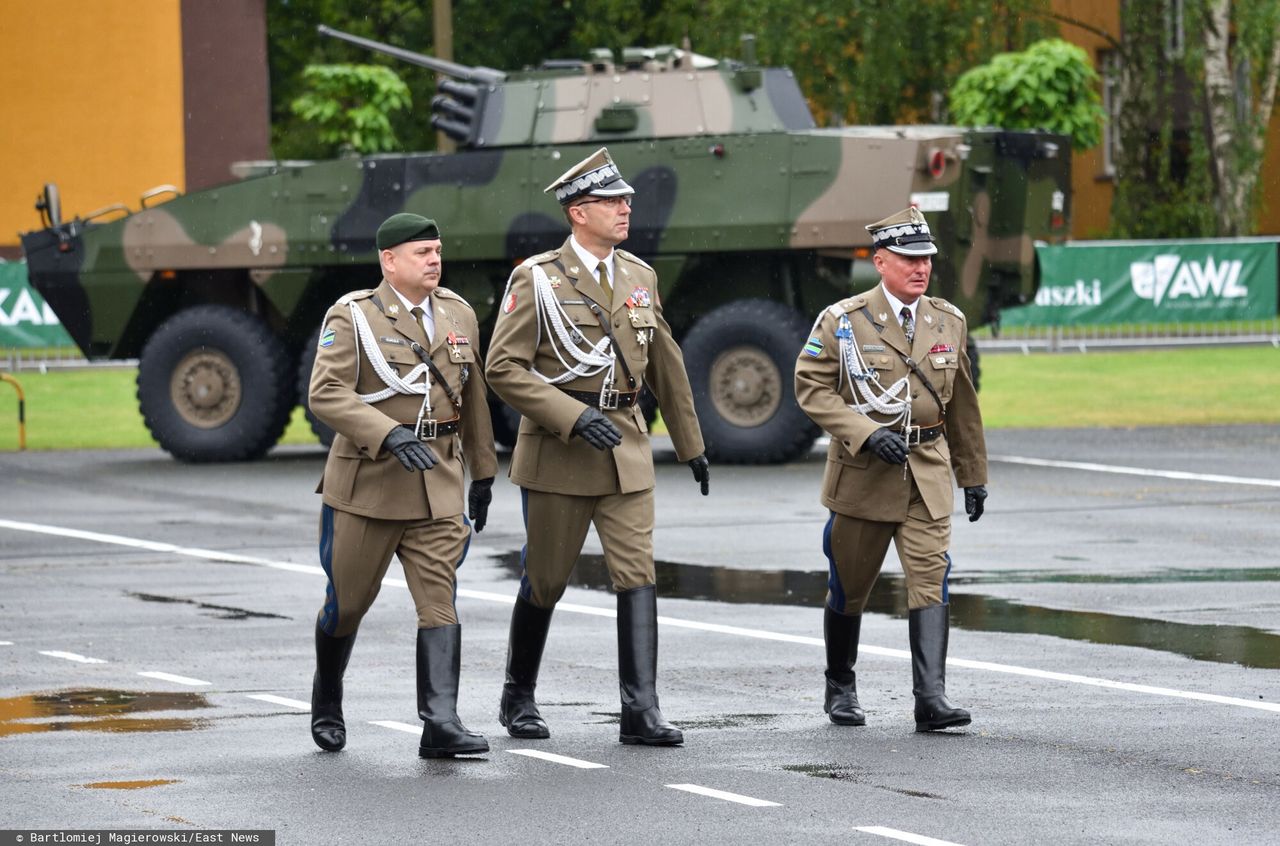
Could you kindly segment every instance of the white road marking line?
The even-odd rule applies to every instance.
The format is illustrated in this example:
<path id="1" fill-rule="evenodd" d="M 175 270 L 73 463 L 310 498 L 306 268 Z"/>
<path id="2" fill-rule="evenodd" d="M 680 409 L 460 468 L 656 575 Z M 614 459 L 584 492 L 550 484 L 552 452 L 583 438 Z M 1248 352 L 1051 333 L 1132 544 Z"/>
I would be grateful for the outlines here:
<path id="1" fill-rule="evenodd" d="M 283 697 L 271 694 L 249 694 L 247 698 L 288 707 L 309 711 L 311 707 L 310 703 L 299 700 Z"/>
<path id="2" fill-rule="evenodd" d="M 1029 457 L 990 455 L 988 461 L 1055 468 L 1127 475 L 1154 477 L 1180 480 L 1271 487 L 1280 488 L 1280 480 L 1215 474 L 1205 474 L 1182 471 L 1161 470 L 1083 462 L 1033 458 Z"/>
<path id="3" fill-rule="evenodd" d="M 39 654 L 86 664 L 103 664 L 108 663 L 106 660 L 84 656 L 75 653 L 60 651 L 39 651 Z"/>
<path id="4" fill-rule="evenodd" d="M 1280 713 L 1280 703 L 1276 703 L 1117 681 L 997 663 L 950 657 L 947 663 L 953 667 L 961 667 L 1166 697 L 1185 699 Z M 215 560 L 225 560 L 324 577 L 323 569 L 318 567 L 148 542 L 124 537 L 0 519 L 0 528 L 77 538 Z M 664 625 L 751 638 L 818 646 L 825 645 L 821 638 L 812 637 L 660 616 L 657 621 Z M 459 588 L 458 596 L 512 605 L 515 599 L 514 595 Z M 558 610 L 604 617 L 616 617 L 616 610 L 562 602 L 557 604 Z M 909 651 L 861 644 L 859 648 L 863 653 L 903 659 L 910 659 Z M 386 578 L 383 584 L 405 588 L 405 580 Z"/>
<path id="5" fill-rule="evenodd" d="M 882 826 L 868 826 L 866 827 L 856 827 L 855 830 L 866 833 L 873 834 L 922 846 L 960 846 L 960 844 Z"/>
<path id="6" fill-rule="evenodd" d="M 423 726 L 410 724 L 396 721 L 382 721 L 370 721 L 370 724 L 407 733 L 420 735 L 423 730 Z"/>
<path id="7" fill-rule="evenodd" d="M 693 784 L 667 784 L 666 787 L 691 793 L 754 807 L 779 807 L 781 803 L 764 800 Z"/>
<path id="8" fill-rule="evenodd" d="M 191 686 L 211 686 L 212 682 L 202 680 L 168 673 L 159 671 L 139 671 L 137 675 L 149 678 Z"/>
<path id="9" fill-rule="evenodd" d="M 591 769 L 610 768 L 606 765 L 538 750 L 526 749 L 508 749 L 509 753 L 548 761 L 582 769 Z"/>

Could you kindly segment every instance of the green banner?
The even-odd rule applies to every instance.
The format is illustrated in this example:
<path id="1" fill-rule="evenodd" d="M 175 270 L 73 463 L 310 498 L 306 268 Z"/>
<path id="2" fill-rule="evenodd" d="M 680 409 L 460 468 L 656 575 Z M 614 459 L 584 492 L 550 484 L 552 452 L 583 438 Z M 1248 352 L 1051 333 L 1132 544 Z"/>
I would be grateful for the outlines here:
<path id="1" fill-rule="evenodd" d="M 1001 320 L 1003 327 L 1102 325 L 1124 323 L 1168 323 L 1263 319 L 1277 316 L 1277 241 L 1273 239 L 1242 240 L 1083 242 L 1060 246 L 1036 246 L 1042 280 L 1033 304 L 1002 310 Z"/>
<path id="2" fill-rule="evenodd" d="M 0 262 L 0 347 L 45 347 L 74 346 L 74 343 L 52 310 L 28 283 L 26 262 Z"/>

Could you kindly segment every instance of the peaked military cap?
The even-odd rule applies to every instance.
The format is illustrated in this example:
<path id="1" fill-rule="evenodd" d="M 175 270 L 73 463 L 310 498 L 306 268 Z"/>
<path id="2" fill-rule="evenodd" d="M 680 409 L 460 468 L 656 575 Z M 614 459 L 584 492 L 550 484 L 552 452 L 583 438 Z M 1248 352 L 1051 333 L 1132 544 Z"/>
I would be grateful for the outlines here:
<path id="1" fill-rule="evenodd" d="M 899 254 L 909 256 L 924 256 L 936 254 L 937 249 L 924 216 L 916 207 L 910 207 L 882 220 L 864 227 L 873 235 L 873 249 L 884 248 Z"/>
<path id="2" fill-rule="evenodd" d="M 391 216 L 379 226 L 375 236 L 376 246 L 379 251 L 391 248 L 410 241 L 431 240 L 440 240 L 439 228 L 434 220 L 412 213 L 399 213 Z"/>
<path id="3" fill-rule="evenodd" d="M 622 177 L 617 165 L 613 161 L 607 149 L 603 147 L 576 164 L 545 188 L 544 193 L 554 192 L 557 199 L 562 206 L 586 195 L 605 197 L 629 195 L 636 192 Z"/>

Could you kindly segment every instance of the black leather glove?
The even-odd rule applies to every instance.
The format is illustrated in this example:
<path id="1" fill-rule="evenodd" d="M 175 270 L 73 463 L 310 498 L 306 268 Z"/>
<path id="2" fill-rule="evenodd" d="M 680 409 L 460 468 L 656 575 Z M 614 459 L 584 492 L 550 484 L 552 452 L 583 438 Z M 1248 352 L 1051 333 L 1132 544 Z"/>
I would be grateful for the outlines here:
<path id="1" fill-rule="evenodd" d="M 705 496 L 709 495 L 709 481 L 710 477 L 709 462 L 704 453 L 687 462 L 692 471 L 695 481 L 701 484 L 701 494 Z"/>
<path id="2" fill-rule="evenodd" d="M 481 532 L 486 525 L 488 510 L 492 500 L 492 486 L 495 479 L 491 477 L 483 479 L 473 479 L 468 492 L 468 516 L 476 533 Z"/>
<path id="3" fill-rule="evenodd" d="M 901 435 L 887 428 L 880 428 L 873 432 L 866 441 L 864 447 L 882 460 L 888 463 L 898 465 L 904 464 L 907 460 L 908 450 L 905 442 Z"/>
<path id="4" fill-rule="evenodd" d="M 965 510 L 969 517 L 969 522 L 975 522 L 984 514 L 984 502 L 988 495 L 985 486 L 981 485 L 964 488 L 965 498 Z"/>
<path id="5" fill-rule="evenodd" d="M 385 437 L 382 448 L 394 454 L 407 471 L 424 471 L 433 468 L 438 460 L 431 450 L 416 437 L 410 430 L 397 426 Z"/>
<path id="6" fill-rule="evenodd" d="M 621 433 L 613 423 L 596 408 L 588 407 L 580 416 L 573 426 L 573 432 L 598 450 L 609 450 L 620 444 L 622 439 Z"/>

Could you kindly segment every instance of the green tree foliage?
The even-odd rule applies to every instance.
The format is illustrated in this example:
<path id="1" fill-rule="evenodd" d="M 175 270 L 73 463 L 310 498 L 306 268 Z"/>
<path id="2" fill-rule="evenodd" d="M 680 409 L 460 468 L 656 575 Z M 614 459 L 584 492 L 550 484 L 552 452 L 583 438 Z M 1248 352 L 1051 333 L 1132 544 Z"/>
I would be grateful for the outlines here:
<path id="1" fill-rule="evenodd" d="M 999 54 L 988 63 L 969 70 L 959 78 L 950 93 L 952 118 L 961 125 L 996 126 L 1015 129 L 1045 129 L 1070 136 L 1075 150 L 1084 150 L 1097 145 L 1101 139 L 1101 127 L 1104 116 L 1098 91 L 1099 78 L 1085 50 L 1060 39 L 1046 39 L 1021 52 Z"/>
<path id="2" fill-rule="evenodd" d="M 394 71 L 384 66 L 337 64 L 333 65 L 308 65 L 303 72 L 303 77 L 311 89 L 291 102 L 291 112 L 317 127 L 321 142 L 361 153 L 370 153 L 394 150 L 398 144 L 388 116 L 408 108 L 411 102 L 408 88 Z"/>

